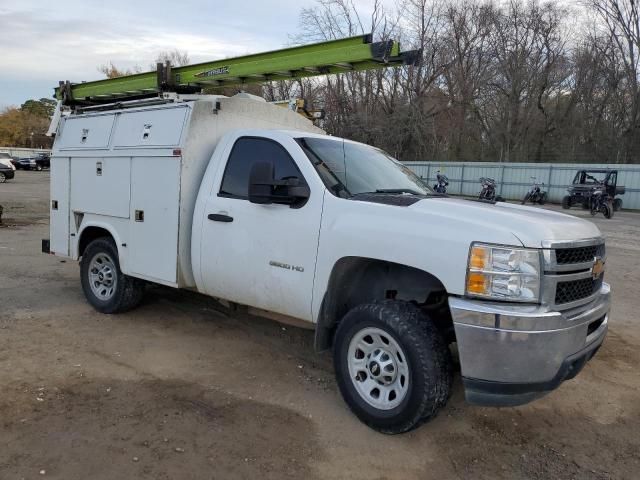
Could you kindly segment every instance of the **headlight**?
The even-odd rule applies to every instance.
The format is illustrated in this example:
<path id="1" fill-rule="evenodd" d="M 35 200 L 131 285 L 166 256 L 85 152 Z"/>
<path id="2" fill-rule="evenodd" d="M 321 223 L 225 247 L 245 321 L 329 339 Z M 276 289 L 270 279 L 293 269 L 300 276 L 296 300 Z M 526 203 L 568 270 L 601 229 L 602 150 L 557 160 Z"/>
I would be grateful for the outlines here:
<path id="1" fill-rule="evenodd" d="M 540 255 L 539 250 L 479 244 L 473 244 L 470 251 L 467 271 L 466 294 L 470 296 L 491 299 L 524 302 L 538 302 L 540 294 Z"/>

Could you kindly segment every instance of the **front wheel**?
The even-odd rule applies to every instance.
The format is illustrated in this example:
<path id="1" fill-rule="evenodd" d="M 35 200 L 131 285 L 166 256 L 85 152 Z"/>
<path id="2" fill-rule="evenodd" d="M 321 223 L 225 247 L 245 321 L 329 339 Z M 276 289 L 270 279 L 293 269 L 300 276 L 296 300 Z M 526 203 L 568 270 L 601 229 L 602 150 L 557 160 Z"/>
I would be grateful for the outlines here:
<path id="1" fill-rule="evenodd" d="M 612 202 L 610 201 L 606 201 L 602 206 L 603 213 L 605 217 L 605 218 L 610 219 L 613 217 L 614 213 L 614 207 Z"/>
<path id="2" fill-rule="evenodd" d="M 531 196 L 530 192 L 526 193 L 526 194 L 521 202 L 523 205 L 529 200 Z"/>
<path id="3" fill-rule="evenodd" d="M 391 300 L 378 303 L 359 305 L 347 313 L 340 323 L 336 332 L 334 350 L 334 366 L 338 384 L 342 395 L 349 407 L 359 419 L 372 428 L 383 433 L 394 434 L 408 431 L 435 416 L 448 399 L 452 375 L 450 353 L 442 336 L 432 321 L 417 307 L 409 303 Z"/>
<path id="4" fill-rule="evenodd" d="M 6 181 L 6 175 L 2 172 L 0 172 L 0 183 L 5 183 Z"/>
<path id="5" fill-rule="evenodd" d="M 42 165 L 36 165 L 35 169 L 37 170 L 35 171 L 42 171 L 43 169 Z"/>
<path id="6" fill-rule="evenodd" d="M 562 208 L 565 209 L 570 209 L 572 205 L 572 197 L 569 195 L 567 195 L 563 197 L 562 202 Z"/>
<path id="7" fill-rule="evenodd" d="M 99 312 L 108 314 L 124 312 L 136 307 L 141 301 L 144 291 L 144 282 L 138 279 L 123 274 L 120 268 L 118 254 L 116 246 L 112 239 L 108 237 L 101 237 L 91 242 L 84 251 L 80 264 L 81 282 L 85 296 L 90 304 Z"/>

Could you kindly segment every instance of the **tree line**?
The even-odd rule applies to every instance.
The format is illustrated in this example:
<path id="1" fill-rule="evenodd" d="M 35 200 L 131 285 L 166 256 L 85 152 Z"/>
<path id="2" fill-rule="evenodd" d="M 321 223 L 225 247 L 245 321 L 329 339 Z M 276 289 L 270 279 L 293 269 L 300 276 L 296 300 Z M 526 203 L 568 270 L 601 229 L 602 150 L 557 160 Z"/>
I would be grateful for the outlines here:
<path id="1" fill-rule="evenodd" d="M 401 0 L 393 10 L 387 10 L 376 0 L 372 16 L 364 20 L 351 0 L 319 0 L 316 6 L 301 11 L 299 34 L 291 38 L 296 43 L 328 40 L 373 31 L 375 39 L 399 38 L 404 49 L 422 49 L 418 65 L 364 72 L 352 72 L 326 78 L 272 83 L 262 89 L 269 100 L 299 95 L 325 109 L 324 128 L 330 133 L 377 145 L 403 160 L 535 162 L 588 162 L 639 163 L 640 151 L 640 21 L 638 0 L 588 0 L 577 2 L 438 0 Z"/>
<path id="2" fill-rule="evenodd" d="M 50 138 L 45 136 L 50 123 L 50 118 L 53 113 L 56 103 L 53 99 L 42 98 L 39 100 L 28 100 L 19 107 L 9 107 L 0 112 L 0 146 L 36 148 L 50 148 L 52 142 Z"/>

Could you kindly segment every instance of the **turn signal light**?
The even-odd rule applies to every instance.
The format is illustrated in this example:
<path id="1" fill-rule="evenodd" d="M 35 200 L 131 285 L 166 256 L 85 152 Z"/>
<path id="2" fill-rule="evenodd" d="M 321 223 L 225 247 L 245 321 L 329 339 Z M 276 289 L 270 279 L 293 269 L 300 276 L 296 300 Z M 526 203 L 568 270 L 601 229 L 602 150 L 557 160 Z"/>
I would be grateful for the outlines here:
<path id="1" fill-rule="evenodd" d="M 476 269 L 481 270 L 486 268 L 489 262 L 489 249 L 483 246 L 474 246 L 471 251 L 469 262 L 469 267 L 472 269 Z"/>
<path id="2" fill-rule="evenodd" d="M 488 278 L 485 274 L 476 272 L 469 272 L 467 279 L 467 292 L 469 293 L 482 295 L 486 294 L 489 289 L 489 285 Z"/>

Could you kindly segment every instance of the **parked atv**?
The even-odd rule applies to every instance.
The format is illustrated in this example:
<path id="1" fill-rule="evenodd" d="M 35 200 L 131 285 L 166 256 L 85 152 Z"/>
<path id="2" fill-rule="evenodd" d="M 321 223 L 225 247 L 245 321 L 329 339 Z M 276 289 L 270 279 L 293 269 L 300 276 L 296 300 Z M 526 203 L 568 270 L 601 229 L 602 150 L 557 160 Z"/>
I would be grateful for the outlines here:
<path id="1" fill-rule="evenodd" d="M 617 186 L 617 170 L 599 169 L 593 170 L 579 170 L 575 176 L 572 185 L 568 189 L 569 194 L 562 198 L 562 207 L 567 210 L 573 206 L 580 205 L 585 209 L 591 209 L 591 198 L 596 190 L 604 187 L 609 198 L 611 199 L 614 211 L 620 210 L 623 205 L 623 200 L 615 196 L 625 194 L 625 186 Z"/>
<path id="2" fill-rule="evenodd" d="M 436 193 L 445 194 L 446 194 L 447 188 L 447 187 L 449 183 L 448 177 L 446 175 L 442 174 L 438 171 L 436 174 L 436 179 L 437 183 L 436 184 L 435 183 L 433 188 Z"/>
<path id="3" fill-rule="evenodd" d="M 539 183 L 536 181 L 536 177 L 531 177 L 533 184 L 529 191 L 525 195 L 520 204 L 524 204 L 528 202 L 535 203 L 542 205 L 546 202 L 547 196 L 547 192 L 542 190 L 544 183 Z"/>
<path id="4" fill-rule="evenodd" d="M 500 202 L 505 200 L 500 196 L 496 196 L 496 180 L 486 177 L 481 177 L 480 181 L 482 188 L 478 196 L 479 200 Z"/>
<path id="5" fill-rule="evenodd" d="M 601 211 L 607 220 L 608 219 L 612 218 L 614 214 L 614 206 L 613 201 L 608 194 L 606 186 L 602 184 L 598 187 L 596 187 L 592 194 L 589 202 L 591 215 L 594 216 Z"/>

